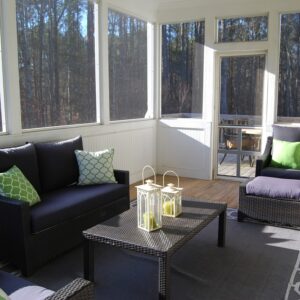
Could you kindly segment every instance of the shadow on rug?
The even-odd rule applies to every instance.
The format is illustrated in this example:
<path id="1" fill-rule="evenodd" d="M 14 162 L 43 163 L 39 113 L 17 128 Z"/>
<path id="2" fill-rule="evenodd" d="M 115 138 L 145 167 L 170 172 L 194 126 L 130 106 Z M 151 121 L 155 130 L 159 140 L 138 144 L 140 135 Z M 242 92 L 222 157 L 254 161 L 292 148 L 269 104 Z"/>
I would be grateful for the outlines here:
<path id="1" fill-rule="evenodd" d="M 224 299 L 228 300 L 241 299 L 245 300 L 261 299 L 265 300 L 284 299 L 288 300 L 299 299 L 299 284 L 300 280 L 299 265 L 300 231 L 258 224 L 242 223 L 236 222 L 234 209 L 228 212 L 226 248 L 217 248 L 217 220 L 214 221 L 178 251 L 172 258 L 171 287 L 171 299 Z M 95 263 L 96 299 L 133 299 L 157 299 L 158 267 L 157 260 L 140 254 L 103 245 L 96 245 L 95 252 Z M 76 277 L 83 277 L 82 249 L 78 248 L 53 261 L 38 271 L 29 280 L 51 289 L 57 289 Z"/>

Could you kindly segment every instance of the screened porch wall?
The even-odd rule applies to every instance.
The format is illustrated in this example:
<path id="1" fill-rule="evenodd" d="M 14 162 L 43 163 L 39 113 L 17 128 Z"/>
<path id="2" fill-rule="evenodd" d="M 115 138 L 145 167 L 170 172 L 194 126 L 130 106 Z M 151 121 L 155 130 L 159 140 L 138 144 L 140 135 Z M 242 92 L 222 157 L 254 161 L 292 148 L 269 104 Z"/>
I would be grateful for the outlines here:
<path id="1" fill-rule="evenodd" d="M 80 127 L 74 127 L 27 132 L 21 130 L 20 97 L 18 90 L 18 65 L 14 1 L 2 0 L 1 5 L 1 27 L 4 75 L 5 79 L 5 95 L 8 129 L 8 135 L 0 135 L 0 146 L 4 146 L 22 144 L 28 141 L 43 141 L 69 138 L 79 134 L 83 135 L 84 147 L 88 150 L 96 150 L 100 148 L 112 146 L 115 148 L 115 168 L 128 169 L 131 173 L 131 183 L 141 178 L 140 171 L 145 164 L 151 164 L 159 170 L 174 169 L 182 176 L 209 179 L 213 177 L 215 154 L 216 111 L 215 111 L 218 88 L 216 81 L 216 62 L 219 54 L 230 53 L 239 53 L 263 51 L 267 54 L 266 73 L 266 85 L 262 119 L 263 129 L 262 145 L 271 133 L 276 114 L 277 88 L 279 61 L 279 13 L 284 12 L 300 12 L 300 0 L 266 0 L 262 1 L 236 0 L 215 0 L 203 1 L 201 6 L 198 0 L 171 1 L 165 0 L 155 0 L 151 1 L 141 0 L 108 0 L 98 1 L 103 12 L 102 18 L 108 14 L 104 11 L 109 7 L 134 15 L 157 24 L 155 31 L 154 86 L 154 97 L 155 115 L 154 120 L 150 120 L 123 122 L 116 124 L 109 124 L 107 116 L 109 111 L 108 79 L 107 24 L 101 19 L 99 30 L 102 31 L 100 56 L 101 76 L 100 80 L 103 121 L 103 125 L 88 125 Z M 203 114 L 201 120 L 191 120 L 183 119 L 177 120 L 167 119 L 165 123 L 159 118 L 160 96 L 160 62 L 159 57 L 160 49 L 158 24 L 176 22 L 193 21 L 195 20 L 205 20 L 205 28 Z M 268 41 L 240 43 L 216 43 L 215 35 L 216 29 L 216 18 L 221 17 L 255 16 L 268 14 L 269 20 Z"/>
<path id="2" fill-rule="evenodd" d="M 205 20 L 205 46 L 204 69 L 203 114 L 198 130 L 191 125 L 190 130 L 205 131 L 205 136 L 211 136 L 209 145 L 205 144 L 203 137 L 199 135 L 189 139 L 185 139 L 185 143 L 182 147 L 178 143 L 176 155 L 168 151 L 169 138 L 179 135 L 179 131 L 176 126 L 165 129 L 165 125 L 159 122 L 158 131 L 159 140 L 157 145 L 158 149 L 157 154 L 159 167 L 162 164 L 159 159 L 168 153 L 168 159 L 164 161 L 164 168 L 171 168 L 179 165 L 191 166 L 184 170 L 184 174 L 196 175 L 200 178 L 211 179 L 216 175 L 218 158 L 216 150 L 218 146 L 217 136 L 218 110 L 218 100 L 220 88 L 218 81 L 219 66 L 218 61 L 222 55 L 236 55 L 266 53 L 266 63 L 262 115 L 262 134 L 261 147 L 263 151 L 267 136 L 272 135 L 272 124 L 276 123 L 279 64 L 280 20 L 280 13 L 295 12 L 300 12 L 300 2 L 296 0 L 283 1 L 277 0 L 252 1 L 240 0 L 232 0 L 224 1 L 216 0 L 206 1 L 201 5 L 198 0 L 178 1 L 171 6 L 169 0 L 161 0 L 157 15 L 157 21 L 162 24 L 181 21 L 186 22 L 190 20 Z M 217 18 L 228 17 L 260 16 L 268 15 L 268 41 L 250 42 L 217 43 L 216 30 L 216 24 Z M 202 151 L 200 155 L 195 155 L 197 146 Z M 238 116 L 227 116 L 235 119 Z M 201 157 L 201 163 L 198 162 Z M 189 126 L 187 123 L 187 131 Z"/>

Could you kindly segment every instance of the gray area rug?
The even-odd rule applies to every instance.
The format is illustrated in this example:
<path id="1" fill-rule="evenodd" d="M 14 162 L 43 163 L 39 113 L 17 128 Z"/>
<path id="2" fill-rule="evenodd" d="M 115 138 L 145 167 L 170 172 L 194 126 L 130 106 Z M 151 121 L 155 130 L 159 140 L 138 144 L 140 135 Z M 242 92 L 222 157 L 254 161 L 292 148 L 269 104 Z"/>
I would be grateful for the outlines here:
<path id="1" fill-rule="evenodd" d="M 299 267 L 300 231 L 266 225 L 250 223 L 239 223 L 235 220 L 236 210 L 228 210 L 226 248 L 217 248 L 217 219 L 212 223 L 177 252 L 172 259 L 171 286 L 171 299 L 224 299 L 228 300 L 241 299 L 247 300 L 262 299 L 282 299 L 291 300 L 300 298 L 300 271 Z M 105 246 L 97 245 L 95 251 L 95 261 L 96 299 L 131 299 L 157 299 L 158 272 L 156 259 L 128 251 Z M 77 248 L 53 261 L 38 271 L 29 280 L 51 289 L 58 289 L 75 278 L 83 276 L 82 249 Z"/>

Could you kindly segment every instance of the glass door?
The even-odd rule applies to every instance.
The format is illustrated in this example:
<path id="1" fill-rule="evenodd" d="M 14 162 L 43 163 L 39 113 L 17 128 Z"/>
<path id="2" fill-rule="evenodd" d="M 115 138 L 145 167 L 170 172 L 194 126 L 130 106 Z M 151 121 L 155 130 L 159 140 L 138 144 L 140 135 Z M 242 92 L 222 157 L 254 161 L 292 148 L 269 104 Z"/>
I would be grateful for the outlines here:
<path id="1" fill-rule="evenodd" d="M 219 102 L 218 125 L 217 162 L 217 176 L 243 177 L 251 177 L 255 175 L 255 161 L 261 150 L 262 107 L 263 101 L 264 74 L 265 66 L 265 54 L 256 54 L 254 55 L 228 56 L 221 56 L 220 61 L 220 89 Z"/>

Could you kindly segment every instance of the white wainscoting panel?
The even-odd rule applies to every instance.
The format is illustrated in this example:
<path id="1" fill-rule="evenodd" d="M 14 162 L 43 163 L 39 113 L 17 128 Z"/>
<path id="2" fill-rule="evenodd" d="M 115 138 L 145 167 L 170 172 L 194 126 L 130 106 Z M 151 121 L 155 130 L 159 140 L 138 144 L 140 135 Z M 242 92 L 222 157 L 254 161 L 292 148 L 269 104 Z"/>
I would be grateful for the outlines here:
<path id="1" fill-rule="evenodd" d="M 158 125 L 157 157 L 158 169 L 160 173 L 170 169 L 176 171 L 180 176 L 203 179 L 212 179 L 212 164 L 211 141 L 211 123 L 198 120 L 167 120 L 161 119 Z"/>
<path id="2" fill-rule="evenodd" d="M 148 164 L 156 168 L 156 120 L 142 120 L 144 121 L 118 122 L 105 125 L 101 125 L 97 124 L 84 126 L 73 126 L 58 128 L 51 128 L 31 130 L 25 131 L 21 134 L 3 135 L 0 136 L 0 148 L 21 145 L 27 142 L 45 142 L 62 140 L 72 138 L 76 136 L 81 135 L 83 139 L 84 149 L 88 151 L 96 151 L 111 147 L 115 149 L 114 162 L 114 168 L 118 169 L 129 170 L 130 174 L 130 183 L 138 182 L 142 177 L 141 172 L 144 166 Z M 152 176 L 151 172 L 147 171 L 145 176 Z"/>
<path id="3" fill-rule="evenodd" d="M 95 151 L 107 148 L 115 148 L 114 161 L 114 169 L 129 170 L 130 172 L 130 182 L 133 183 L 141 179 L 141 171 L 145 165 L 149 164 L 156 168 L 156 152 L 155 148 L 156 142 L 156 129 L 151 127 L 149 128 L 144 128 L 131 131 L 124 131 L 117 133 L 84 137 L 84 148 L 91 151 Z M 146 172 L 146 177 L 150 176 L 153 174 Z"/>

